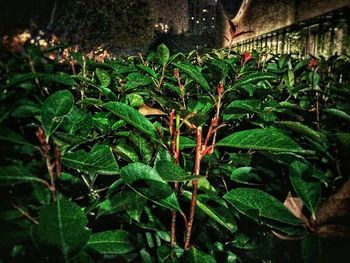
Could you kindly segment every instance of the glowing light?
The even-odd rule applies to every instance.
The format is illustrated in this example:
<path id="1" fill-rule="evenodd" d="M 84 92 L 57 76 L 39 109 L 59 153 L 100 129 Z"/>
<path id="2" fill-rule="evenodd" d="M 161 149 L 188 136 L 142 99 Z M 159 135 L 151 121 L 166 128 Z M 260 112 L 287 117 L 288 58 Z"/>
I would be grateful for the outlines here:
<path id="1" fill-rule="evenodd" d="M 167 33 L 169 29 L 169 25 L 164 23 L 158 23 L 156 24 L 155 25 L 155 29 L 156 27 L 158 31 L 159 29 L 159 31 Z"/>

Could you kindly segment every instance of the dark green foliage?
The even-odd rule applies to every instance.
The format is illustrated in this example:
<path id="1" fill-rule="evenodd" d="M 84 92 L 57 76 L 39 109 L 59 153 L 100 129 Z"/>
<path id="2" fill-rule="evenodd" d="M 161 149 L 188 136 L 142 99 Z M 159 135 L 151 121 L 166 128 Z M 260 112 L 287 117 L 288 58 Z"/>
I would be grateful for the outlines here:
<path id="1" fill-rule="evenodd" d="M 346 218 L 341 213 L 331 226 L 338 231 L 322 231 L 329 226 L 321 205 L 348 180 L 350 139 L 349 130 L 349 77 L 337 74 L 349 66 L 349 58 L 320 59 L 317 68 L 307 68 L 307 61 L 288 56 L 272 55 L 266 61 L 257 53 L 245 64 L 242 55 L 226 49 L 213 50 L 206 54 L 171 54 L 165 45 L 161 45 L 142 60 L 134 57 L 97 63 L 88 59 L 82 64 L 82 54 L 74 53 L 75 73 L 73 74 L 69 62 L 58 63 L 45 57 L 45 52 L 31 46 L 21 54 L 4 54 L 4 60 L 0 65 L 2 83 L 0 89 L 0 202 L 1 262 L 272 262 L 297 262 L 303 259 L 307 262 L 331 262 L 333 248 L 338 252 L 336 258 L 347 256 L 349 262 Z M 190 220 L 189 211 L 193 204 L 193 192 L 196 200 L 190 243 L 187 247 L 184 238 Z M 103 6 L 121 10 L 134 1 L 115 1 L 119 6 Z M 174 233 L 176 241 L 171 237 L 171 219 L 175 213 L 176 224 Z M 37 73 L 31 72 L 27 57 L 32 58 Z M 333 236 L 341 237 L 340 241 L 329 241 Z M 100 18 L 107 26 L 108 15 Z M 336 205 L 329 210 L 337 212 Z M 99 8 L 97 1 L 94 12 Z"/>
<path id="2" fill-rule="evenodd" d="M 76 0 L 72 1 L 58 1 L 55 24 L 55 31 L 60 32 L 65 39 L 71 43 L 79 43 L 84 49 L 89 50 L 95 49 L 101 45 L 108 49 L 112 49 L 116 52 L 120 49 L 140 48 L 150 44 L 154 35 L 155 14 L 154 12 L 153 1 L 147 0 L 122 0 L 114 1 L 110 0 L 104 1 L 97 1 Z"/>

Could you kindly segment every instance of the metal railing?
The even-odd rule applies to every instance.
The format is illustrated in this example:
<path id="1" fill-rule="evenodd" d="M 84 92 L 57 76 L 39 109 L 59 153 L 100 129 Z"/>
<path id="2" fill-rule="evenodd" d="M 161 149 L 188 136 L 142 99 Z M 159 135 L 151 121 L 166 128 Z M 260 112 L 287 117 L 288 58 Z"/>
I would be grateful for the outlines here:
<path id="1" fill-rule="evenodd" d="M 245 50 L 250 51 L 254 50 L 271 52 L 277 54 L 291 54 L 300 57 L 314 56 L 319 57 L 329 57 L 333 55 L 350 55 L 350 6 L 348 6 L 334 11 L 321 16 L 304 21 L 299 22 L 290 26 L 286 27 L 234 44 L 232 47 L 241 52 Z"/>

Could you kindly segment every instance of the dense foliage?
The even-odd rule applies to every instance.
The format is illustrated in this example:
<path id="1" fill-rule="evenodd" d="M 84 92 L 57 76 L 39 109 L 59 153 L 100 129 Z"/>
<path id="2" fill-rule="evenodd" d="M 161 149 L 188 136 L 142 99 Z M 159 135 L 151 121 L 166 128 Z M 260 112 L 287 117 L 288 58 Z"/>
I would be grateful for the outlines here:
<path id="1" fill-rule="evenodd" d="M 303 260 L 309 262 L 333 261 L 349 255 L 348 226 L 344 217 L 348 211 L 343 199 L 349 196 L 349 158 L 350 136 L 348 129 L 350 120 L 349 93 L 349 57 L 336 57 L 329 59 L 298 59 L 285 55 L 239 54 L 227 49 L 213 50 L 208 53 L 171 54 L 164 44 L 146 57 L 131 57 L 99 63 L 85 58 L 80 53 L 71 53 L 68 57 L 51 60 L 50 55 L 59 49 L 42 50 L 32 45 L 21 53 L 9 53 L 1 62 L 0 124 L 1 156 L 0 181 L 1 262 L 169 262 L 295 262 Z"/>
<path id="2" fill-rule="evenodd" d="M 58 36 L 61 41 L 79 45 L 82 50 L 87 51 L 95 50 L 102 47 L 111 51 L 120 51 L 137 53 L 138 50 L 145 50 L 154 40 L 154 28 L 156 21 L 156 11 L 153 1 L 149 0 L 105 0 L 101 1 L 93 0 L 68 0 L 52 1 L 48 2 L 44 0 L 33 0 L 29 1 L 22 1 L 20 6 L 18 2 L 5 1 L 0 10 L 0 37 L 13 36 L 21 32 L 25 29 L 29 29 L 33 39 L 40 37 L 44 34 L 48 37 L 53 33 Z"/>
<path id="3" fill-rule="evenodd" d="M 113 49 L 122 49 L 139 48 L 147 46 L 152 42 L 154 35 L 154 27 L 156 19 L 153 1 L 147 0 L 121 0 L 115 1 L 78 0 L 74 1 L 58 1 L 54 28 L 55 32 L 59 32 L 62 39 L 71 43 L 78 43 L 84 50 L 91 50 L 103 45 L 104 48 Z"/>

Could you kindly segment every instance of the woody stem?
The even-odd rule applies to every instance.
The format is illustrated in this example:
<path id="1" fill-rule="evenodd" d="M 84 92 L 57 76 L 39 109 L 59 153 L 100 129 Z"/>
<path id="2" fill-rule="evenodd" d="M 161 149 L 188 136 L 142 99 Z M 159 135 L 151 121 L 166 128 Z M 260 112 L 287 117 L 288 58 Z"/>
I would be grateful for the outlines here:
<path id="1" fill-rule="evenodd" d="M 195 209 L 196 205 L 197 194 L 198 184 L 198 180 L 194 180 L 193 183 L 193 189 L 191 203 L 189 218 L 186 228 L 185 245 L 184 247 L 186 251 L 190 249 L 190 244 L 191 234 L 194 218 Z M 202 127 L 198 126 L 200 127 L 197 127 L 196 136 L 196 148 L 195 159 L 194 170 L 193 172 L 194 176 L 198 176 L 200 173 L 200 167 L 202 156 Z"/>

